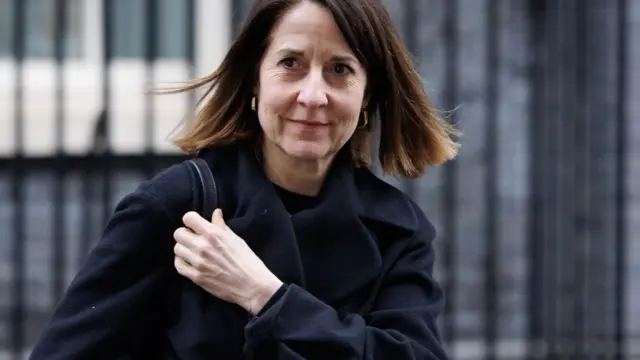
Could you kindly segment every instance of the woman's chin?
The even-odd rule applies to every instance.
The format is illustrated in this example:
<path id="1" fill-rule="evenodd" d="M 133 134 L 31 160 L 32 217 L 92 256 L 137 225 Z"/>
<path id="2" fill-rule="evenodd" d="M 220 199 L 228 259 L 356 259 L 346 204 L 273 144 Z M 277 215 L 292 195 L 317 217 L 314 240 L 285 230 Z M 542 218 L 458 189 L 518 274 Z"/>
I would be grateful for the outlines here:
<path id="1" fill-rule="evenodd" d="M 326 146 L 322 144 L 312 143 L 296 143 L 292 144 L 288 144 L 283 147 L 283 150 L 290 156 L 295 158 L 307 160 L 311 160 L 325 158 L 330 155 L 330 150 Z"/>

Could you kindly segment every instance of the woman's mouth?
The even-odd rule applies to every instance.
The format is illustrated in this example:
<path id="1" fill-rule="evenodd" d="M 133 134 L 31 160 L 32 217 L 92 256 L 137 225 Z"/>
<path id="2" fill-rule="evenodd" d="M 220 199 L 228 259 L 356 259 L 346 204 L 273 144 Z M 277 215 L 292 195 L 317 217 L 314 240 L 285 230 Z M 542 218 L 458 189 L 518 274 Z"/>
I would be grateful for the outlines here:
<path id="1" fill-rule="evenodd" d="M 329 123 L 322 122 L 309 120 L 297 120 L 291 119 L 289 120 L 297 126 L 305 130 L 314 130 L 322 128 L 329 126 Z"/>

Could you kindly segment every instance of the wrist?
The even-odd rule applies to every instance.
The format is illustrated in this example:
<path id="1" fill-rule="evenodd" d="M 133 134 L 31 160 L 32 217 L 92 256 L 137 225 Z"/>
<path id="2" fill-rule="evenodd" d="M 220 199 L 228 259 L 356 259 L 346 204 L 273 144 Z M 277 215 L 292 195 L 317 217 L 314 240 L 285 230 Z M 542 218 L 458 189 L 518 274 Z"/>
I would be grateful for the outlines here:
<path id="1" fill-rule="evenodd" d="M 262 283 L 255 287 L 256 293 L 250 298 L 250 302 L 247 307 L 246 310 L 254 316 L 258 314 L 275 294 L 278 290 L 284 283 L 274 275 L 269 280 Z"/>

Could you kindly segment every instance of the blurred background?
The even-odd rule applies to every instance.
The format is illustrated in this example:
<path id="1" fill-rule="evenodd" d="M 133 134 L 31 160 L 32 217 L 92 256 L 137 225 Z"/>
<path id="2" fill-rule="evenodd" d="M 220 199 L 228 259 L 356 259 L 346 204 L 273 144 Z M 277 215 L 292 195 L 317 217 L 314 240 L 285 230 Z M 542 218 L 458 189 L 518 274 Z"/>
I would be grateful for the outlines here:
<path id="1" fill-rule="evenodd" d="M 420 181 L 384 178 L 413 196 L 438 228 L 436 276 L 448 292 L 448 305 L 440 321 L 442 334 L 453 359 L 640 359 L 640 301 L 640 277 L 634 276 L 640 269 L 640 182 L 633 179 L 640 174 L 640 7 L 639 0 L 388 0 L 386 4 L 416 60 L 427 91 L 444 116 L 465 132 L 460 157 L 442 167 L 433 169 Z M 194 104 L 196 94 L 146 97 L 145 87 L 170 85 L 214 71 L 252 0 L 0 0 L 0 360 L 26 357 L 59 298 L 97 239 L 116 202 L 143 180 L 183 158 L 166 139 Z"/>

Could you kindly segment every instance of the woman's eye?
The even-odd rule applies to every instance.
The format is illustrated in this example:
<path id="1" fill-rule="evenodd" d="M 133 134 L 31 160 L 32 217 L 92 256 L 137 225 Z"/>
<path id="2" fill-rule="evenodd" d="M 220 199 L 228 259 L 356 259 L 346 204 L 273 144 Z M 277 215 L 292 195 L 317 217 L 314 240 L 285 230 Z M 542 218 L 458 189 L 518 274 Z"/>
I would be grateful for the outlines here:
<path id="1" fill-rule="evenodd" d="M 281 63 L 284 67 L 289 68 L 295 68 L 297 64 L 297 62 L 295 59 L 291 58 L 286 58 L 282 60 L 281 59 Z"/>
<path id="2" fill-rule="evenodd" d="M 333 71 L 337 74 L 340 75 L 345 75 L 351 73 L 352 71 L 351 67 L 345 64 L 336 64 L 334 67 Z"/>

